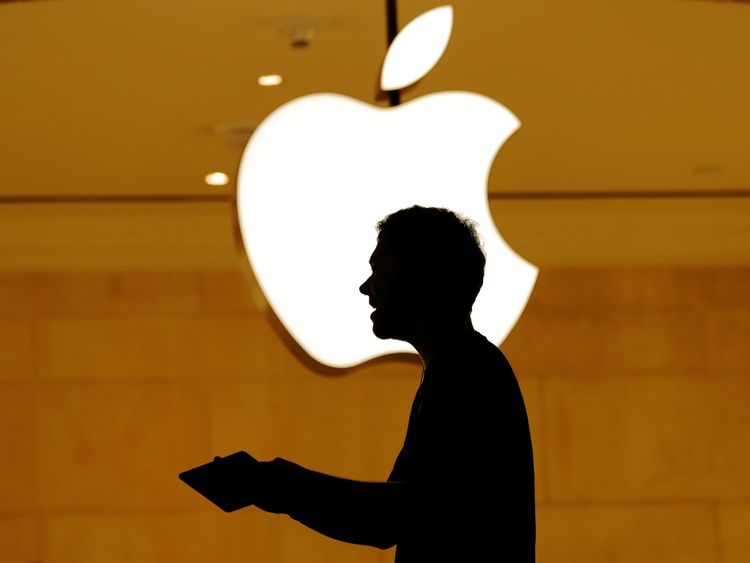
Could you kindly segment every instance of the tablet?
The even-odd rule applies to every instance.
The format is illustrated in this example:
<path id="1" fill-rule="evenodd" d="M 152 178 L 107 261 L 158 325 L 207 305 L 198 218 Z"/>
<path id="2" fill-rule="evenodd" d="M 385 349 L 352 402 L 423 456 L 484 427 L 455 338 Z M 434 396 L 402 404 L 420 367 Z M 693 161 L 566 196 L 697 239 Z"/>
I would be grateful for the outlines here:
<path id="1" fill-rule="evenodd" d="M 180 479 L 225 512 L 230 512 L 252 505 L 252 500 L 247 492 L 250 488 L 249 484 L 252 478 L 251 472 L 253 465 L 259 463 L 246 452 L 240 451 L 222 458 L 216 457 L 213 461 L 188 470 L 179 474 Z"/>

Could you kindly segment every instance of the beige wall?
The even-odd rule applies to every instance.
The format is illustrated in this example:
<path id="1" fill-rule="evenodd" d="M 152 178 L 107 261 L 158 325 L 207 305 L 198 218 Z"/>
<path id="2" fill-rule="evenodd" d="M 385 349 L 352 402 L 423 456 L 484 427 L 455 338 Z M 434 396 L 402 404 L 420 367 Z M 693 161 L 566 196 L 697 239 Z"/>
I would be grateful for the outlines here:
<path id="1" fill-rule="evenodd" d="M 361 479 L 384 479 L 402 442 L 408 411 L 421 371 L 417 363 L 389 361 L 338 378 L 316 376 L 289 352 L 254 305 L 247 283 L 235 272 L 163 274 L 0 274 L 0 561 L 62 563 L 291 561 L 308 562 L 391 562 L 394 553 L 342 544 L 320 537 L 287 518 L 249 509 L 227 515 L 214 508 L 176 479 L 178 471 L 242 448 L 263 459 L 281 455 L 315 469 Z M 630 269 L 543 269 L 527 310 L 503 348 L 517 372 L 529 412 L 534 443 L 538 508 L 538 560 L 542 563 L 746 563 L 750 550 L 750 269 Z"/>

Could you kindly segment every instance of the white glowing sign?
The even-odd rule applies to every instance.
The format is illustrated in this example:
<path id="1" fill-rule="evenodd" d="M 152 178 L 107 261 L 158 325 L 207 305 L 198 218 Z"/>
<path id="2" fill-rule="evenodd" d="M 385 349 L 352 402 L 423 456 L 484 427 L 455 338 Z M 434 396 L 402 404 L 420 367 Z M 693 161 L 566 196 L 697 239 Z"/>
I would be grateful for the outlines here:
<path id="1" fill-rule="evenodd" d="M 357 290 L 369 274 L 368 260 L 376 244 L 375 223 L 391 212 L 414 204 L 450 208 L 476 221 L 487 258 L 484 282 L 472 312 L 473 327 L 499 346 L 523 312 L 539 271 L 509 247 L 494 225 L 487 199 L 487 179 L 495 156 L 505 141 L 521 124 L 509 110 L 490 98 L 470 92 L 453 91 L 430 94 L 386 110 L 334 93 L 319 93 L 297 98 L 276 109 L 260 124 L 247 144 L 239 169 L 237 201 L 240 229 L 251 266 L 270 306 L 293 338 L 313 359 L 333 367 L 350 367 L 377 356 L 414 350 L 408 343 L 374 337 L 368 299 Z M 402 87 L 421 78 L 441 56 L 450 35 L 452 8 L 448 5 L 423 14 L 404 28 L 391 45 L 382 69 L 383 83 Z M 426 37 L 436 37 L 435 44 L 409 60 L 398 55 L 415 50 L 413 39 L 424 42 Z M 406 61 L 405 69 L 395 67 Z"/>

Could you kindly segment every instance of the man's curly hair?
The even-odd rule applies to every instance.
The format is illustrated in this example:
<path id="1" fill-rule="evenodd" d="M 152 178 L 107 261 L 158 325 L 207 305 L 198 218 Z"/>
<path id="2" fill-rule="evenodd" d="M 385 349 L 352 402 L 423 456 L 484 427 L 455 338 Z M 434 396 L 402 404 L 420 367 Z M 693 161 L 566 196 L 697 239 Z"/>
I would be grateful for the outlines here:
<path id="1" fill-rule="evenodd" d="M 453 314 L 470 313 L 476 298 L 482 286 L 486 261 L 482 243 L 476 229 L 476 222 L 449 209 L 416 205 L 393 212 L 377 223 L 378 241 L 385 239 L 389 242 L 395 255 L 397 271 L 401 273 L 415 272 L 425 267 L 427 283 L 426 290 L 436 306 Z"/>

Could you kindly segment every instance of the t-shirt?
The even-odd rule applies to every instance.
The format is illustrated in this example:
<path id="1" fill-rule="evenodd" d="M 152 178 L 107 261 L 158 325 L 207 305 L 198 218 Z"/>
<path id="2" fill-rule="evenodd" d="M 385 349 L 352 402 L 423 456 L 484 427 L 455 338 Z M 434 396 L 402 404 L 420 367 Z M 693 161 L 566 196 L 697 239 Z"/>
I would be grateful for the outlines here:
<path id="1" fill-rule="evenodd" d="M 535 563 L 535 515 L 533 455 L 527 415 L 518 382 L 504 354 L 481 334 L 471 330 L 442 348 L 427 367 L 413 403 L 404 442 L 387 482 L 364 482 L 326 475 L 283 460 L 268 461 L 270 486 L 277 471 L 276 484 L 270 487 L 275 512 L 283 512 L 307 526 L 336 540 L 384 548 L 396 545 L 396 563 L 458 562 Z"/>
<path id="2" fill-rule="evenodd" d="M 411 410 L 404 445 L 396 460 L 388 480 L 407 482 L 415 493 L 414 512 L 410 514 L 396 549 L 396 563 L 409 563 L 431 561 L 492 561 L 514 563 L 533 563 L 535 559 L 535 507 L 533 453 L 526 409 L 516 377 L 504 354 L 481 334 L 473 331 L 464 335 L 436 355 L 425 370 Z"/>

